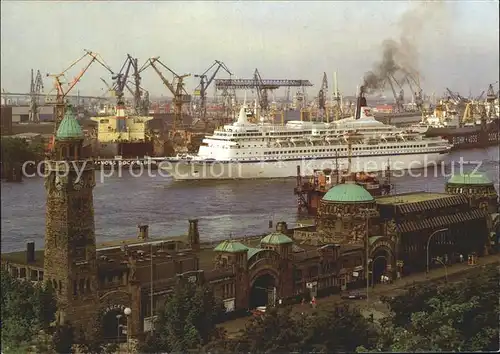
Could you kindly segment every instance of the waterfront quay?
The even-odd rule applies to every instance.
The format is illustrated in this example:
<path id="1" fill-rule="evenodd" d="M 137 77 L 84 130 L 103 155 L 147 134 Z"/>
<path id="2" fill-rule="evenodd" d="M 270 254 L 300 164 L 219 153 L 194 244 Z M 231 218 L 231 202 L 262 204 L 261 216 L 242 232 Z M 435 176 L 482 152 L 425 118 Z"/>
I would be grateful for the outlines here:
<path id="1" fill-rule="evenodd" d="M 269 231 L 262 236 L 235 238 L 218 234 L 219 241 L 214 246 L 202 242 L 198 218 L 189 218 L 187 226 L 187 236 L 183 238 L 152 238 L 148 223 L 139 223 L 136 238 L 132 240 L 116 240 L 106 244 L 98 243 L 96 239 L 94 201 L 94 190 L 98 186 L 93 162 L 83 159 L 81 155 L 84 137 L 73 115 L 68 111 L 57 131 L 54 155 L 46 162 L 45 181 L 45 229 L 43 250 L 36 248 L 34 242 L 28 242 L 24 252 L 2 253 L 2 267 L 17 279 L 50 283 L 55 291 L 58 307 L 56 321 L 60 324 L 70 322 L 75 329 L 89 335 L 98 329 L 102 337 L 110 341 L 118 341 L 125 336 L 116 328 L 127 328 L 127 338 L 138 338 L 150 330 L 159 309 L 181 281 L 208 286 L 216 298 L 221 300 L 229 316 L 238 316 L 254 308 L 296 303 L 305 298 L 319 298 L 348 290 L 376 284 L 383 279 L 398 279 L 444 265 L 451 265 L 465 258 L 474 263 L 479 258 L 498 251 L 499 220 L 497 194 L 492 181 L 480 174 L 454 174 L 439 192 L 411 192 L 374 198 L 363 186 L 348 182 L 334 186 L 322 197 L 313 225 L 290 228 L 286 221 L 269 222 Z"/>
<path id="2" fill-rule="evenodd" d="M 2 265 L 12 276 L 32 281 L 50 281 L 60 302 L 58 321 L 68 320 L 86 331 L 90 331 L 89 322 L 101 330 L 104 337 L 110 340 L 119 340 L 122 335 L 116 333 L 116 317 L 126 308 L 131 309 L 129 328 L 131 337 L 137 338 L 150 330 L 155 313 L 180 280 L 208 285 L 216 297 L 222 300 L 228 315 L 237 317 L 256 307 L 298 303 L 303 299 L 319 298 L 367 286 L 378 286 L 382 278 L 403 279 L 440 267 L 451 267 L 465 259 L 472 264 L 491 253 L 498 252 L 499 228 L 496 193 L 490 180 L 480 175 L 456 175 L 449 180 L 443 193 L 416 192 L 374 198 L 363 187 L 350 183 L 337 185 L 327 192 L 321 201 L 314 225 L 291 228 L 284 222 L 276 222 L 272 231 L 264 235 L 221 240 L 217 245 L 201 241 L 197 219 L 189 219 L 187 236 L 174 238 L 151 238 L 148 225 L 139 225 L 136 239 L 97 244 L 95 239 L 92 200 L 93 174 L 90 166 L 77 189 L 72 177 L 64 181 L 62 187 L 57 187 L 57 175 L 47 176 L 47 218 L 44 250 L 36 250 L 34 243 L 28 243 L 26 251 L 2 254 Z M 67 227 L 60 229 L 60 208 L 70 210 Z M 61 248 L 56 240 L 62 235 L 73 246 Z M 70 201 L 77 195 L 88 202 L 76 204 Z M 69 267 L 65 259 L 71 259 Z M 81 253 L 83 243 L 86 251 Z"/>

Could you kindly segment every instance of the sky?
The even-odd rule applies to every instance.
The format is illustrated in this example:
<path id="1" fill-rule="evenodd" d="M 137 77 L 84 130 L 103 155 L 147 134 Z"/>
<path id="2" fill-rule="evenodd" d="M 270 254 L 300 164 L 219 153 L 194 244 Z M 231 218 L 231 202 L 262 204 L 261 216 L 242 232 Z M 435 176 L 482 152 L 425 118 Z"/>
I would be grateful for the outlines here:
<path id="1" fill-rule="evenodd" d="M 367 72 L 382 59 L 382 41 L 389 39 L 409 38 L 418 55 L 411 62 L 421 74 L 421 85 L 425 93 L 442 94 L 447 87 L 466 96 L 471 92 L 478 95 L 499 77 L 499 10 L 497 1 L 435 1 L 424 3 L 401 1 L 328 1 L 320 2 L 222 1 L 218 2 L 146 1 L 100 1 L 70 2 L 1 0 L 1 88 L 7 92 L 29 92 L 30 69 L 39 70 L 43 76 L 62 72 L 87 49 L 98 53 L 114 71 L 119 71 L 128 53 L 137 58 L 141 66 L 148 58 L 159 56 L 162 62 L 179 74 L 201 74 L 217 59 L 224 62 L 237 78 L 251 78 L 256 67 L 264 79 L 309 79 L 315 86 L 307 91 L 318 92 L 324 71 L 328 74 L 329 86 L 333 86 L 333 72 L 337 70 L 339 89 L 345 95 L 353 94 Z M 105 95 L 105 86 L 99 78 L 111 82 L 110 74 L 98 64 L 93 64 L 72 92 L 84 95 Z M 142 86 L 155 95 L 171 96 L 153 71 L 149 69 L 143 73 Z M 68 71 L 67 82 L 71 81 L 88 62 L 87 58 Z M 188 90 L 194 89 L 199 80 L 192 77 L 186 80 Z M 53 88 L 52 78 L 44 77 L 45 93 Z M 218 78 L 229 78 L 222 73 Z"/>

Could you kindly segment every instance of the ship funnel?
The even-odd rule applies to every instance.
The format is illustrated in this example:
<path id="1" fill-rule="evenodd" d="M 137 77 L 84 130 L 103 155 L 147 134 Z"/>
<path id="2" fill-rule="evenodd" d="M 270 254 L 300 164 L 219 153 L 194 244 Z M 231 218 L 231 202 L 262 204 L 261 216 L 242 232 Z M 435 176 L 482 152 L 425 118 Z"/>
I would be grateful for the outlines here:
<path id="1" fill-rule="evenodd" d="M 359 95 L 358 95 L 356 108 L 355 119 L 360 119 L 361 115 L 361 108 L 363 107 L 367 107 L 367 102 L 365 96 L 364 97 L 365 91 L 365 87 L 363 86 L 360 87 Z"/>
<path id="2" fill-rule="evenodd" d="M 248 123 L 246 112 L 247 105 L 243 104 L 240 109 L 240 110 L 237 122 L 235 122 L 239 125 L 243 125 L 247 123 Z"/>

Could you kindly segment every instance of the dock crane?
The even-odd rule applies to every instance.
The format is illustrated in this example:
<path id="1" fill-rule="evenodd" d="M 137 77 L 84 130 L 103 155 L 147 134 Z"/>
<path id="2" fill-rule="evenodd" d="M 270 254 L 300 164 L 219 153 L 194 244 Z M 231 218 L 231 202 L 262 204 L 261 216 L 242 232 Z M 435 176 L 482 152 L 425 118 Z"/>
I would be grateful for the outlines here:
<path id="1" fill-rule="evenodd" d="M 392 81 L 393 80 L 399 85 L 395 79 L 387 76 L 386 79 L 386 81 L 389 85 L 393 93 L 393 94 L 395 101 L 397 112 L 402 112 L 403 110 L 403 106 L 401 100 L 401 91 L 399 96 L 398 94 L 397 94 Z"/>
<path id="2" fill-rule="evenodd" d="M 43 83 L 42 77 L 40 72 L 38 69 L 36 75 L 34 75 L 34 71 L 32 68 L 31 71 L 30 96 L 29 120 L 31 122 L 39 122 L 39 97 L 44 88 Z"/>
<path id="3" fill-rule="evenodd" d="M 326 115 L 326 101 L 328 86 L 327 76 L 326 72 L 324 72 L 322 81 L 322 85 L 319 91 L 318 96 L 318 105 L 324 116 Z"/>
<path id="4" fill-rule="evenodd" d="M 66 104 L 66 98 L 69 93 L 76 85 L 94 62 L 96 62 L 112 73 L 112 71 L 99 54 L 85 49 L 85 54 L 77 60 L 75 61 L 67 68 L 59 74 L 47 74 L 47 77 L 53 77 L 54 81 L 54 88 L 57 90 L 55 102 L 55 114 L 54 135 L 52 141 L 51 148 L 52 152 L 54 148 L 55 135 L 64 116 Z M 62 80 L 65 76 L 66 72 L 72 68 L 81 61 L 88 57 L 92 58 L 87 64 L 71 82 L 66 83 L 69 87 L 64 90 Z"/>
<path id="5" fill-rule="evenodd" d="M 196 78 L 200 78 L 200 83 L 195 89 L 195 95 L 199 95 L 200 101 L 199 111 L 201 115 L 202 120 L 206 121 L 206 104 L 207 90 L 213 81 L 215 77 L 221 68 L 225 71 L 231 76 L 233 76 L 231 72 L 223 62 L 215 60 L 213 64 L 202 74 L 195 74 L 194 77 Z M 208 72 L 214 68 L 216 66 L 216 68 L 208 80 L 207 81 L 207 76 Z"/>
<path id="6" fill-rule="evenodd" d="M 149 59 L 143 66 L 139 71 L 139 73 L 143 71 L 150 66 L 154 69 L 164 84 L 174 96 L 173 100 L 174 106 L 173 135 L 177 130 L 177 129 L 183 125 L 182 114 L 182 108 L 183 104 L 190 103 L 191 97 L 184 88 L 184 78 L 191 76 L 191 74 L 179 75 L 172 70 L 160 61 L 158 57 L 154 57 Z M 157 66 L 156 63 L 162 66 L 174 75 L 174 79 L 172 83 L 167 80 L 161 72 Z M 174 84 L 175 80 L 176 81 L 175 85 Z"/>
<path id="7" fill-rule="evenodd" d="M 115 92 L 113 86 L 108 84 L 108 83 L 105 79 L 101 77 L 100 79 L 105 85 L 107 89 L 107 93 L 108 92 L 112 95 L 110 96 L 115 96 Z"/>
<path id="8" fill-rule="evenodd" d="M 258 102 L 261 110 L 266 111 L 269 107 L 268 97 L 267 92 L 267 88 L 264 87 L 263 82 L 263 81 L 257 68 L 256 68 L 254 72 L 254 76 L 255 88 L 256 89 Z"/>

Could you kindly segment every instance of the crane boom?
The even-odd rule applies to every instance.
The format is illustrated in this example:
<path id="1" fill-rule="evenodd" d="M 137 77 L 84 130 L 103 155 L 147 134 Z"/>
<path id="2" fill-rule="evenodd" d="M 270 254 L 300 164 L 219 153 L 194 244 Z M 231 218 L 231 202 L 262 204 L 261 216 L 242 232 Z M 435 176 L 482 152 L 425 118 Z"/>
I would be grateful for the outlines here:
<path id="1" fill-rule="evenodd" d="M 221 68 L 227 72 L 231 77 L 232 73 L 222 61 L 215 60 L 213 64 L 201 75 L 193 75 L 200 78 L 200 82 L 199 86 L 195 89 L 195 93 L 199 92 L 200 100 L 200 107 L 199 107 L 203 121 L 206 119 L 206 104 L 207 90 L 210 86 L 217 74 Z M 207 75 L 209 71 L 213 69 L 217 65 L 216 69 L 207 81 Z"/>
<path id="2" fill-rule="evenodd" d="M 65 107 L 65 99 L 66 97 L 76 85 L 94 62 L 98 62 L 100 64 L 105 68 L 112 73 L 112 71 L 102 59 L 99 59 L 99 54 L 92 52 L 88 50 L 84 50 L 85 54 L 77 60 L 73 62 L 70 66 L 60 73 L 58 74 L 46 74 L 54 78 L 54 85 L 57 92 L 56 94 L 55 111 L 55 118 L 53 142 L 51 149 L 53 150 L 54 146 L 55 133 L 56 133 L 60 123 L 64 117 Z M 89 62 L 74 78 L 68 85 L 70 86 L 65 90 L 62 85 L 61 79 L 66 75 L 64 74 L 82 60 L 90 55 L 91 59 Z"/>
<path id="3" fill-rule="evenodd" d="M 169 68 L 159 60 L 159 57 L 149 58 L 148 65 L 143 66 L 139 71 L 139 73 L 145 69 L 150 66 L 153 68 L 164 84 L 174 96 L 173 101 L 174 107 L 173 134 L 177 131 L 177 128 L 183 124 L 182 117 L 182 104 L 190 102 L 190 96 L 184 88 L 184 84 L 183 82 L 184 78 L 191 76 L 191 74 L 179 75 Z M 161 72 L 156 65 L 156 63 L 162 66 L 174 75 L 174 80 L 177 81 L 175 86 L 167 80 Z"/>

